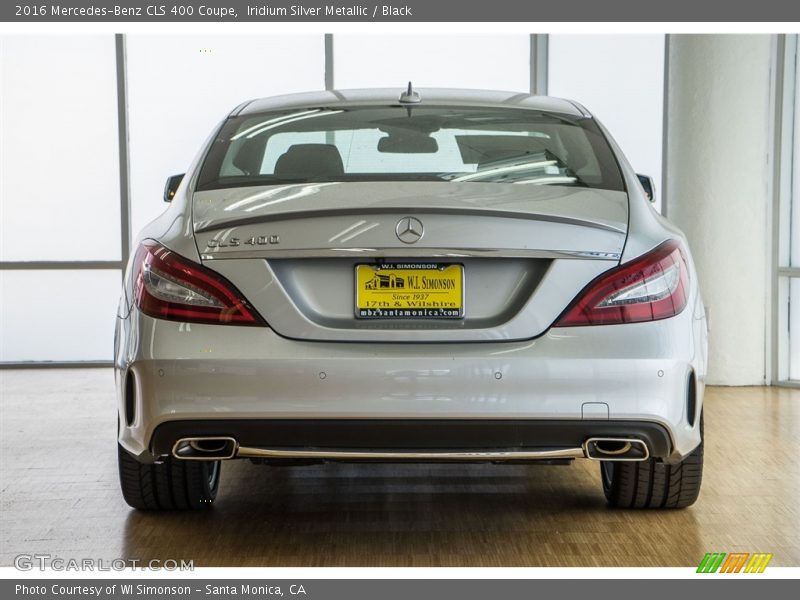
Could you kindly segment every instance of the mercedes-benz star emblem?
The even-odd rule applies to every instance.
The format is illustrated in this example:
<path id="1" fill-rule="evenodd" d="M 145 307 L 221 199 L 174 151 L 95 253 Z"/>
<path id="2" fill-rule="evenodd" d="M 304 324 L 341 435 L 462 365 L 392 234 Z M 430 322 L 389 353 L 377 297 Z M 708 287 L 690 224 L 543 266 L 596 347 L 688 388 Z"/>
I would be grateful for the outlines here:
<path id="1" fill-rule="evenodd" d="M 396 235 L 403 243 L 412 244 L 416 242 L 422 238 L 424 233 L 424 227 L 422 223 L 419 219 L 412 217 L 404 217 L 396 224 Z"/>

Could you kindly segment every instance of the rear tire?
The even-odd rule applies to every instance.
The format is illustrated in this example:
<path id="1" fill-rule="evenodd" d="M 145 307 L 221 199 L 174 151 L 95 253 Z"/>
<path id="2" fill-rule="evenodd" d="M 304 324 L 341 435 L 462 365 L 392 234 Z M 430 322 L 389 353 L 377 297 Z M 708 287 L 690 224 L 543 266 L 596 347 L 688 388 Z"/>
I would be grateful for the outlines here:
<path id="1" fill-rule="evenodd" d="M 179 510 L 200 509 L 209 508 L 216 498 L 219 482 L 221 466 L 220 461 L 194 461 L 176 460 L 170 457 L 158 464 L 141 464 L 118 444 L 119 479 L 124 499 L 131 507 L 141 510 Z"/>
<path id="2" fill-rule="evenodd" d="M 643 508 L 660 509 L 684 508 L 693 505 L 700 493 L 703 467 L 703 422 L 701 417 L 700 425 L 701 439 L 700 445 L 680 463 L 672 465 L 665 464 L 652 459 L 640 462 L 624 462 L 602 461 L 600 467 L 604 492 L 609 505 L 620 508 Z"/>

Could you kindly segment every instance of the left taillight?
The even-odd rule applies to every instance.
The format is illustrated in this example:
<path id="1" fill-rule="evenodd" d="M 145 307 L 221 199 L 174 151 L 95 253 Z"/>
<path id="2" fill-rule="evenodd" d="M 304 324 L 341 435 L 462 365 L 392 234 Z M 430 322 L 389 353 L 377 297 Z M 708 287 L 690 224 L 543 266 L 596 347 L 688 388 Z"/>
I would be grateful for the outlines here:
<path id="1" fill-rule="evenodd" d="M 230 282 L 216 273 L 179 255 L 165 247 L 151 240 L 147 240 L 139 246 L 134 259 L 135 278 L 134 287 L 136 305 L 144 313 L 155 318 L 194 323 L 266 326 L 264 321 Z"/>
<path id="2" fill-rule="evenodd" d="M 635 260 L 606 272 L 590 283 L 556 321 L 555 327 L 633 323 L 659 320 L 678 315 L 684 308 L 688 300 L 688 270 L 680 243 L 676 240 L 670 240 L 663 243 L 650 252 Z"/>

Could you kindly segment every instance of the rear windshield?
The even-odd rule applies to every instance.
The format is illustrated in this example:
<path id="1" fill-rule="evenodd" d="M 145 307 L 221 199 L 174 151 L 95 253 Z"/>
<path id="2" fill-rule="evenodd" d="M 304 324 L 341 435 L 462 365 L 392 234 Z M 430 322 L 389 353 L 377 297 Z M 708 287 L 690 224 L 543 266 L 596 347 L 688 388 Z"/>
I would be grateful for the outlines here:
<path id="1" fill-rule="evenodd" d="M 607 141 L 593 120 L 521 109 L 406 106 L 318 108 L 240 116 L 227 120 L 213 144 L 201 170 L 197 190 L 269 184 L 365 181 L 426 181 L 500 183 L 579 186 L 623 191 L 624 185 L 619 168 Z"/>

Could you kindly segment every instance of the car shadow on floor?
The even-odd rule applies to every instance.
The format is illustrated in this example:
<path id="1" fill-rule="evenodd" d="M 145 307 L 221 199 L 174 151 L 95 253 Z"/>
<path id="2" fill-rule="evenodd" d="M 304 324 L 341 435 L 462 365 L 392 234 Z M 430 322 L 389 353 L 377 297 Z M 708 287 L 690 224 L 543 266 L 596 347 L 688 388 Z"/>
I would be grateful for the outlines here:
<path id="1" fill-rule="evenodd" d="M 460 464 L 446 465 L 376 464 L 332 464 L 297 467 L 274 467 L 234 461 L 224 464 L 219 498 L 211 510 L 187 513 L 150 513 L 130 511 L 125 527 L 122 557 L 135 560 L 165 559 L 194 560 L 194 566 L 689 566 L 702 550 L 696 535 L 697 526 L 692 511 L 626 511 L 609 509 L 605 504 L 596 463 L 581 461 L 569 466 Z"/>

